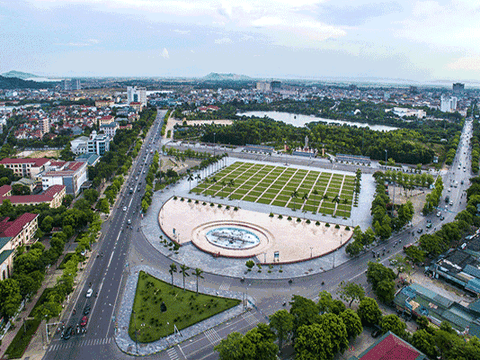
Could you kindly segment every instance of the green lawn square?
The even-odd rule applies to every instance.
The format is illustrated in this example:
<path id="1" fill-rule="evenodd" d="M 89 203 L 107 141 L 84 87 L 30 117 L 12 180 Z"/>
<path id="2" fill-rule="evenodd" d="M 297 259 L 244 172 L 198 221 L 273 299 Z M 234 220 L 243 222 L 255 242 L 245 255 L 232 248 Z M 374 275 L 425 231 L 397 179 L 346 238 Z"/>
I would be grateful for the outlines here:
<path id="1" fill-rule="evenodd" d="M 265 204 L 271 204 L 269 203 L 273 200 L 271 199 L 270 199 L 262 197 L 263 198 L 259 198 L 256 202 L 258 203 Z"/>
<path id="2" fill-rule="evenodd" d="M 247 201 L 254 202 L 256 201 L 258 197 L 257 196 L 253 196 L 247 195 L 249 196 L 245 196 L 242 200 Z"/>
<path id="3" fill-rule="evenodd" d="M 275 200 L 271 205 L 283 207 L 285 207 L 285 206 L 287 202 L 285 201 Z"/>
<path id="4" fill-rule="evenodd" d="M 230 199 L 235 200 L 240 200 L 244 195 L 245 194 L 241 194 L 233 193 L 234 194 L 230 194 L 229 197 Z"/>
<path id="5" fill-rule="evenodd" d="M 305 205 L 303 209 L 306 211 L 311 212 L 315 212 L 317 211 L 317 207 L 310 205 Z"/>
<path id="6" fill-rule="evenodd" d="M 334 209 L 328 208 L 326 208 L 322 207 L 319 212 L 319 213 L 329 215 L 333 215 Z"/>
<path id="7" fill-rule="evenodd" d="M 238 194 L 244 195 L 249 191 L 251 190 L 249 189 L 244 188 L 240 188 L 236 190 L 235 193 Z"/>
<path id="8" fill-rule="evenodd" d="M 335 208 L 335 203 L 333 203 L 329 201 L 325 201 L 322 203 L 322 207 L 329 208 Z"/>

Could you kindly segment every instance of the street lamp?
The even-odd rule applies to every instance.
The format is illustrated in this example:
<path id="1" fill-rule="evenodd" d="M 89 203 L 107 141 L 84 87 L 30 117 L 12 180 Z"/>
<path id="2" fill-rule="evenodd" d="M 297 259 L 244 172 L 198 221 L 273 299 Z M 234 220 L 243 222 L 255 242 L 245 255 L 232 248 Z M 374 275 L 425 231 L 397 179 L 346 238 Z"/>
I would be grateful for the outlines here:
<path id="1" fill-rule="evenodd" d="M 216 134 L 215 132 L 213 133 L 214 137 L 214 155 L 215 157 L 215 152 L 216 148 L 215 150 L 216 144 L 215 138 Z"/>

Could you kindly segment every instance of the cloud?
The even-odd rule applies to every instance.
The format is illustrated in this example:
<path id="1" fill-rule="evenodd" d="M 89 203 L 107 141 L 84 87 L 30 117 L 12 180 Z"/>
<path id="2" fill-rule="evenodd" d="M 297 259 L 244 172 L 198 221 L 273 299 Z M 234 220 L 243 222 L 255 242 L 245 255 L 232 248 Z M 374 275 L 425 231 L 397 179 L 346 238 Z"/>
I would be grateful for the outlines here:
<path id="1" fill-rule="evenodd" d="M 447 63 L 447 68 L 453 70 L 468 70 L 479 71 L 480 69 L 480 56 L 468 56 L 466 57 L 462 57 L 448 64 Z"/>
<path id="2" fill-rule="evenodd" d="M 186 30 L 174 29 L 173 32 L 183 35 L 189 35 L 191 31 L 190 30 Z"/>
<path id="3" fill-rule="evenodd" d="M 164 48 L 161 54 L 162 57 L 166 59 L 169 59 L 169 53 L 167 49 L 165 48 Z"/>
<path id="4" fill-rule="evenodd" d="M 229 44 L 233 42 L 230 38 L 226 37 L 222 37 L 224 38 L 216 39 L 214 40 L 215 44 Z"/>

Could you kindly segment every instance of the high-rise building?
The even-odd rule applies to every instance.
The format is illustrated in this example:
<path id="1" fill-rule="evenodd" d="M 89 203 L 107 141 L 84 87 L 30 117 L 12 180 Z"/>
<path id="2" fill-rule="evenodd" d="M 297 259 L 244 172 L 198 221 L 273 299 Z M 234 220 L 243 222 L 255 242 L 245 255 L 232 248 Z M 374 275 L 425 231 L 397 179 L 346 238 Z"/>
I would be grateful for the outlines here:
<path id="1" fill-rule="evenodd" d="M 147 105 L 146 90 L 146 88 L 142 88 L 132 87 L 128 86 L 130 87 L 127 87 L 127 103 L 129 104 L 133 102 L 138 102 L 145 106 Z"/>
<path id="2" fill-rule="evenodd" d="M 109 151 L 109 147 L 110 139 L 107 135 L 101 134 L 97 135 L 97 133 L 94 129 L 90 135 L 90 136 L 87 142 L 87 153 L 93 153 L 102 156 L 107 152 Z"/>
<path id="3" fill-rule="evenodd" d="M 43 135 L 47 134 L 50 130 L 50 122 L 48 118 L 42 118 L 40 119 L 39 120 L 39 125 L 41 132 L 42 130 L 42 135 Z"/>
<path id="4" fill-rule="evenodd" d="M 461 83 L 454 83 L 452 86 L 453 93 L 456 94 L 461 94 L 463 93 L 465 88 L 465 84 Z"/>
<path id="5" fill-rule="evenodd" d="M 441 103 L 440 110 L 443 112 L 452 112 L 456 111 L 457 107 L 457 98 L 455 97 L 451 97 L 443 95 L 442 95 L 441 99 Z"/>
<path id="6" fill-rule="evenodd" d="M 262 81 L 256 83 L 256 89 L 263 92 L 267 92 L 271 91 L 271 84 L 270 82 Z"/>
<path id="7" fill-rule="evenodd" d="M 63 90 L 67 91 L 76 90 L 80 90 L 81 88 L 81 83 L 79 79 L 64 79 L 62 84 L 63 86 Z"/>

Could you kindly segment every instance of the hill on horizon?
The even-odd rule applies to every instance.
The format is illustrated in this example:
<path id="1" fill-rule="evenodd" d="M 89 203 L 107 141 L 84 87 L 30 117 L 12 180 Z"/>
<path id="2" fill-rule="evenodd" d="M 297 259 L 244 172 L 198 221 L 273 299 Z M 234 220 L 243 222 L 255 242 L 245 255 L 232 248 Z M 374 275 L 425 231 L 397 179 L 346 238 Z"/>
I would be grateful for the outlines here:
<path id="1" fill-rule="evenodd" d="M 0 75 L 4 77 L 11 78 L 16 78 L 24 80 L 32 78 L 36 78 L 40 76 L 34 74 L 13 70 L 2 74 L 0 74 Z"/>
<path id="2" fill-rule="evenodd" d="M 246 75 L 242 75 L 230 73 L 215 73 L 213 72 L 201 78 L 204 80 L 213 81 L 243 81 L 254 80 Z"/>
<path id="3" fill-rule="evenodd" d="M 30 80 L 23 80 L 19 78 L 11 77 L 5 77 L 0 74 L 0 89 L 24 89 L 28 88 L 33 89 L 44 89 L 53 87 L 57 84 L 54 82 L 38 82 Z"/>

